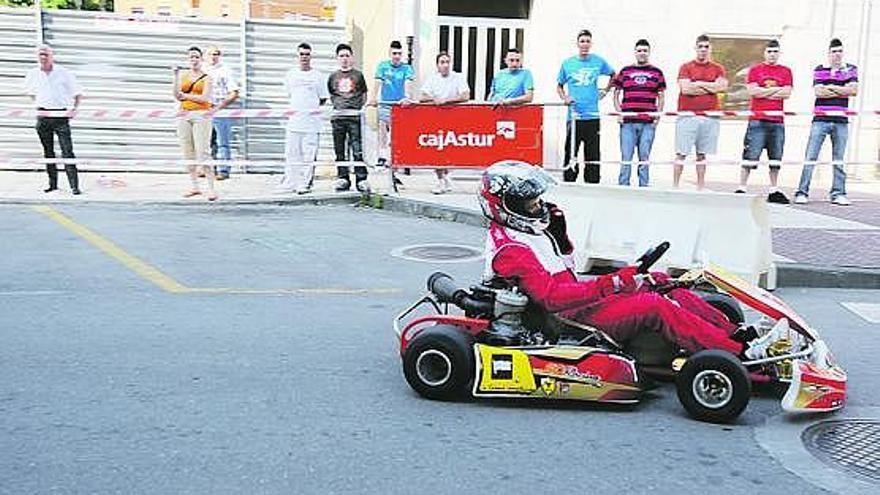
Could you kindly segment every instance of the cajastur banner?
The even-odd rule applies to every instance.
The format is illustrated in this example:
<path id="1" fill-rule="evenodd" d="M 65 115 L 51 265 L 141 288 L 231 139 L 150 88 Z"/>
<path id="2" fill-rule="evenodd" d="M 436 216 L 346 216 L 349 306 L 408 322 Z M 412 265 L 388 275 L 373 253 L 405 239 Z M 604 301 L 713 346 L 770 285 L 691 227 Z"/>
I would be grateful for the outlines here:
<path id="1" fill-rule="evenodd" d="M 394 106 L 392 110 L 392 162 L 394 166 L 419 167 L 448 166 L 484 168 L 500 160 L 513 159 L 541 166 L 543 156 L 543 114 L 541 106 L 505 107 L 494 108 L 490 105 L 414 105 L 410 106 Z"/>

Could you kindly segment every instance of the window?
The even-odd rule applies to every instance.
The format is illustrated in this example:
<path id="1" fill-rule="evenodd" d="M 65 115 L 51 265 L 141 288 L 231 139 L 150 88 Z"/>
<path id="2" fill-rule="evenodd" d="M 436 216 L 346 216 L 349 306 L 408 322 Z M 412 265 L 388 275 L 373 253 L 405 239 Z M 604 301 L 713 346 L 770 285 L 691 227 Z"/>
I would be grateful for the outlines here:
<path id="1" fill-rule="evenodd" d="M 438 14 L 442 16 L 483 17 L 517 19 L 528 19 L 530 14 L 531 0 L 482 0 L 478 2 L 471 0 L 439 0 L 438 5 Z"/>
<path id="2" fill-rule="evenodd" d="M 720 95 L 722 110 L 748 110 L 750 101 L 747 88 L 747 80 L 748 69 L 753 65 L 763 61 L 765 45 L 771 38 L 748 38 L 718 37 L 710 36 L 712 44 L 712 59 L 725 67 L 729 84 L 727 92 Z"/>

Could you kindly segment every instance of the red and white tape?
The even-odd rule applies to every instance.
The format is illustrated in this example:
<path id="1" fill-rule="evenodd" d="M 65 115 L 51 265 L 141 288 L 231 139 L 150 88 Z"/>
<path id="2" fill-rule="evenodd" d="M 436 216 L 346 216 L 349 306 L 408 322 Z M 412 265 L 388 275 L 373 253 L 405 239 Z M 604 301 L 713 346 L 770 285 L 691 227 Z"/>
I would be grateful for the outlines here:
<path id="1" fill-rule="evenodd" d="M 302 111 L 298 110 L 273 108 L 265 109 L 231 109 L 200 111 L 191 111 L 168 109 L 87 109 L 56 111 L 0 107 L 0 118 L 51 117 L 62 117 L 99 120 L 140 120 L 207 117 L 247 119 L 258 118 L 289 118 L 296 115 L 308 114 L 329 117 L 355 117 L 363 114 L 362 110 L 344 110 L 340 111 L 326 110 Z M 649 118 L 691 116 L 703 116 L 720 118 L 727 117 L 783 117 L 806 116 L 841 117 L 868 116 L 880 116 L 880 110 L 861 111 L 847 110 L 843 111 L 819 110 L 805 112 L 785 111 L 755 111 L 747 110 L 737 111 L 719 110 L 717 111 L 669 111 L 647 112 L 601 112 L 594 115 L 601 117 L 614 117 Z"/>

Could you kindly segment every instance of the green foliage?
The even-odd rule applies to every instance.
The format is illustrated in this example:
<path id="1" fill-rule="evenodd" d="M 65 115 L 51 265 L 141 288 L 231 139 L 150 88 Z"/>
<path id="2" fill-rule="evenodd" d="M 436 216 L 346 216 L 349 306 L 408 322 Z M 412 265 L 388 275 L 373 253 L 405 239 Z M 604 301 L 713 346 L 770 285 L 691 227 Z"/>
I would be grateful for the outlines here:
<path id="1" fill-rule="evenodd" d="M 64 9 L 94 11 L 113 11 L 114 4 L 112 0 L 42 0 L 42 8 L 48 10 Z M 35 6 L 35 0 L 0 0 L 0 6 L 29 8 Z"/>

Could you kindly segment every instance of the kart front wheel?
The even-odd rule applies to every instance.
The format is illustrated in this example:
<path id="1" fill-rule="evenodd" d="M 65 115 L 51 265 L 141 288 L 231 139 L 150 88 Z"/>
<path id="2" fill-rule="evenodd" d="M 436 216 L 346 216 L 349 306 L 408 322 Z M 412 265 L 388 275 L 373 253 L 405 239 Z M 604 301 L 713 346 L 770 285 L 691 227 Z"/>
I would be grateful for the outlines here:
<path id="1" fill-rule="evenodd" d="M 426 398 L 438 400 L 450 400 L 464 397 L 467 393 L 474 371 L 473 337 L 451 325 L 438 325 L 423 331 L 410 343 L 403 355 L 403 369 L 406 380 L 415 391 Z"/>
<path id="2" fill-rule="evenodd" d="M 705 350 L 695 354 L 688 359 L 676 377 L 677 395 L 682 405 L 691 416 L 700 421 L 719 423 L 731 422 L 739 416 L 748 404 L 751 394 L 751 383 L 746 369 L 736 357 L 726 351 L 716 350 Z"/>

